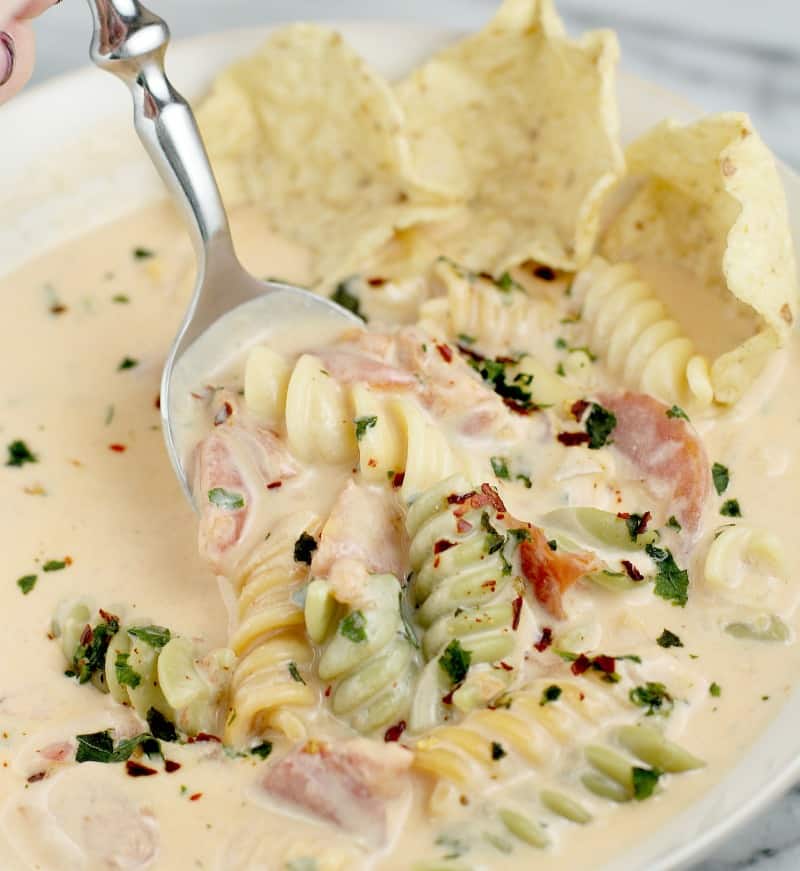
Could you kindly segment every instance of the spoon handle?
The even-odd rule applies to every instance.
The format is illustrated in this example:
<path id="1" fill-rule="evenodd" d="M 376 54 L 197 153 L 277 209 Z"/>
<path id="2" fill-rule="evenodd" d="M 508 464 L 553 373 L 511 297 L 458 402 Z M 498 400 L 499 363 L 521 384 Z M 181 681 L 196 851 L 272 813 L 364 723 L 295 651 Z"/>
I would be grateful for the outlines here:
<path id="1" fill-rule="evenodd" d="M 230 230 L 220 194 L 192 111 L 185 99 L 173 88 L 165 72 L 164 59 L 171 32 L 166 23 L 136 0 L 87 0 L 94 19 L 94 32 L 90 52 L 92 60 L 100 67 L 116 75 L 127 84 L 133 96 L 135 129 L 174 198 L 188 216 L 194 243 L 202 262 L 208 257 L 210 246 L 231 248 Z"/>

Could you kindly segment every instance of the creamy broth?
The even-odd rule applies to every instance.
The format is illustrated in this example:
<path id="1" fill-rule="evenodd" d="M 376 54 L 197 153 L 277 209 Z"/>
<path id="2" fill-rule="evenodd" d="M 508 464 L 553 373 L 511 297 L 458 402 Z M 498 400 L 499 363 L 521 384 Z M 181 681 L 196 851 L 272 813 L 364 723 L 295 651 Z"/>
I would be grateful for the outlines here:
<path id="1" fill-rule="evenodd" d="M 134 713 L 93 688 L 63 676 L 65 663 L 57 641 L 48 637 L 52 616 L 61 600 L 87 596 L 98 606 L 198 639 L 204 650 L 228 643 L 229 617 L 213 573 L 197 555 L 197 521 L 170 469 L 162 441 L 156 399 L 161 366 L 187 300 L 191 255 L 176 218 L 161 205 L 59 250 L 2 280 L 0 291 L 15 313 L 0 324 L 3 370 L 0 428 L 7 444 L 22 439 L 39 461 L 2 468 L 6 576 L 2 592 L 0 731 L 1 866 L 15 868 L 292 868 L 291 861 L 311 857 L 322 867 L 408 869 L 416 861 L 442 861 L 434 867 L 592 868 L 645 837 L 702 794 L 741 758 L 787 697 L 800 661 L 792 570 L 800 564 L 800 542 L 794 533 L 799 353 L 795 339 L 735 411 L 696 417 L 709 461 L 729 467 L 732 481 L 723 497 L 710 493 L 700 540 L 730 520 L 718 514 L 723 498 L 737 497 L 746 523 L 771 531 L 779 538 L 790 571 L 776 607 L 791 632 L 787 644 L 735 639 L 721 630 L 720 615 L 739 612 L 710 589 L 703 579 L 704 545 L 691 560 L 674 549 L 691 578 L 687 607 L 676 607 L 644 588 L 622 596 L 578 584 L 564 598 L 570 626 L 590 618 L 604 630 L 590 652 L 639 655 L 642 663 L 619 662 L 625 688 L 647 681 L 680 682 L 667 734 L 707 763 L 702 769 L 668 777 L 648 800 L 618 805 L 583 795 L 595 819 L 585 827 L 551 821 L 549 848 L 536 849 L 510 837 L 492 818 L 499 805 L 534 806 L 538 788 L 562 771 L 502 781 L 470 798 L 451 818 L 434 818 L 429 811 L 430 780 L 418 772 L 410 774 L 407 788 L 389 802 L 389 841 L 372 852 L 344 830 L 305 816 L 267 795 L 260 784 L 265 772 L 294 743 L 271 729 L 272 758 L 226 753 L 217 742 L 163 743 L 164 756 L 181 767 L 169 774 L 159 759 L 135 758 L 158 773 L 132 778 L 124 764 L 74 763 L 75 735 L 113 728 L 123 737 L 143 730 Z M 548 474 L 562 462 L 545 451 L 499 449 L 494 439 L 461 438 L 470 466 L 498 486 L 512 513 L 533 521 L 560 504 L 564 492 L 548 486 Z M 243 549 L 287 511 L 308 508 L 324 521 L 341 488 L 353 474 L 349 464 L 309 465 L 300 477 L 263 498 Z M 255 210 L 237 215 L 233 223 L 245 261 L 255 272 L 302 282 L 308 273 L 303 253 L 267 234 Z M 609 688 L 594 675 L 571 676 L 568 664 L 527 651 L 529 675 L 540 674 L 550 681 L 585 681 L 592 692 Z M 324 701 L 309 714 L 309 733 L 318 739 L 353 734 L 326 711 Z M 533 488 L 492 478 L 489 457 L 499 452 L 533 478 Z M 645 507 L 646 482 L 631 481 L 619 502 L 609 493 L 608 510 L 637 511 Z M 666 627 L 681 638 L 683 648 L 664 649 L 654 642 Z M 608 722 L 632 722 L 644 712 L 629 705 Z M 470 850 L 451 862 L 444 859 L 460 841 L 469 841 Z M 296 352 L 317 346 L 316 337 L 298 333 Z M 35 586 L 24 595 L 16 579 L 36 574 Z M 571 504 L 596 504 L 596 499 L 574 492 Z M 565 765 L 583 766 L 576 750 Z"/>

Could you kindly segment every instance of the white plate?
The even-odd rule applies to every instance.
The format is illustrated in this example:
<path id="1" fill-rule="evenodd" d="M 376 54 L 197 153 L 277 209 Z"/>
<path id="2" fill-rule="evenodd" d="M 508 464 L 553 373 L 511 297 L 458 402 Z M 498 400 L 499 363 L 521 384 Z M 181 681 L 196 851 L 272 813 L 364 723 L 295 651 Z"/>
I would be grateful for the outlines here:
<path id="1" fill-rule="evenodd" d="M 4 220 L 0 226 L 0 274 L 9 272 L 35 255 L 156 200 L 164 193 L 132 130 L 130 100 L 122 84 L 107 74 L 88 68 L 39 87 L 0 110 L 3 147 L 0 192 Z M 608 864 L 603 871 L 661 871 L 682 867 L 700 859 L 715 844 L 788 789 L 800 774 L 800 688 L 796 689 L 781 712 L 736 768 L 729 772 L 715 788 L 648 839 Z M 369 22 L 336 22 L 336 26 L 357 51 L 385 75 L 396 78 L 459 34 L 409 25 Z M 175 86 L 189 97 L 202 94 L 216 71 L 236 57 L 257 47 L 269 30 L 265 28 L 228 32 L 179 43 L 169 53 L 169 67 Z M 681 98 L 625 74 L 618 81 L 623 138 L 627 141 L 666 116 L 689 121 L 700 113 Z M 800 179 L 783 166 L 782 173 L 789 201 L 796 250 L 800 249 Z"/>

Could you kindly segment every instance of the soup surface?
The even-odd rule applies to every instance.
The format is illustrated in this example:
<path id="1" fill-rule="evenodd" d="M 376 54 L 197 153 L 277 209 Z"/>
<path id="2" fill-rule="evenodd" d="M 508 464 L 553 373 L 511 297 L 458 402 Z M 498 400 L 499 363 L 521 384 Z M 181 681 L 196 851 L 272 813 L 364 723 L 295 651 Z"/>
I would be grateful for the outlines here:
<path id="1" fill-rule="evenodd" d="M 443 261 L 422 294 L 421 326 L 380 326 L 393 315 L 393 285 L 350 283 L 347 290 L 370 312 L 369 333 L 322 342 L 301 325 L 198 384 L 196 416 L 201 537 L 198 557 L 197 520 L 171 472 L 161 438 L 157 397 L 161 367 L 188 297 L 192 258 L 176 218 L 160 205 L 32 263 L 0 284 L 15 313 L 0 322 L 2 430 L 9 454 L 2 468 L 6 579 L 2 588 L 0 707 L 0 863 L 5 868 L 523 868 L 590 868 L 644 837 L 710 787 L 739 759 L 785 699 L 798 666 L 795 569 L 800 557 L 793 521 L 798 479 L 798 347 L 794 336 L 736 406 L 692 411 L 630 393 L 588 335 L 586 297 L 611 267 L 595 260 L 575 280 L 526 265 L 499 279 L 476 276 Z M 163 685 L 178 730 L 158 722 L 127 677 L 111 693 L 85 650 L 115 619 L 124 637 L 111 673 L 142 676 L 164 645 L 151 631 L 189 640 L 191 676 Z M 302 283 L 309 277 L 306 253 L 270 234 L 255 209 L 235 215 L 235 236 L 249 268 Z M 242 633 L 251 606 L 279 607 L 289 614 L 280 671 L 255 684 L 236 670 L 275 634 Z M 255 557 L 272 547 L 284 588 L 246 593 Z M 363 671 L 387 652 L 397 650 L 403 664 L 377 687 Z M 446 586 L 453 575 L 495 560 L 476 593 Z M 83 655 L 64 653 L 70 614 L 86 614 L 94 633 L 77 632 Z M 465 294 L 491 314 L 456 323 L 452 314 Z M 126 755 L 121 740 L 155 733 L 161 751 L 141 741 Z M 219 464 L 203 454 L 218 438 L 227 450 Z M 197 673 L 208 690 L 192 709 Z M 288 683 L 291 692 L 276 703 L 268 694 Z M 445 533 L 421 534 L 437 516 Z"/>

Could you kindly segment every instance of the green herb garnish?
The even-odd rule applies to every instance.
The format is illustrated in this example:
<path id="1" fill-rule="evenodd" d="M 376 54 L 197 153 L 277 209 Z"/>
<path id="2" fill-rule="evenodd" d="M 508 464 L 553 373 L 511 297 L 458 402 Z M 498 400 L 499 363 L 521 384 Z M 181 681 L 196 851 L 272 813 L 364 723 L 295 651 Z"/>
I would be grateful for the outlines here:
<path id="1" fill-rule="evenodd" d="M 498 456 L 491 456 L 490 462 L 495 475 L 500 479 L 509 479 L 510 475 L 506 459 Z"/>
<path id="2" fill-rule="evenodd" d="M 294 681 L 301 683 L 305 685 L 306 683 L 299 671 L 298 667 L 295 662 L 291 661 L 288 666 L 288 670 L 290 675 Z"/>
<path id="3" fill-rule="evenodd" d="M 647 682 L 646 684 L 637 686 L 630 690 L 629 698 L 632 703 L 640 707 L 648 708 L 646 715 L 651 716 L 657 713 L 662 714 L 668 714 L 674 704 L 673 698 L 667 690 L 664 684 L 657 682 Z"/>
<path id="4" fill-rule="evenodd" d="M 452 684 L 457 684 L 464 680 L 470 667 L 471 659 L 471 652 L 464 649 L 458 639 L 452 639 L 439 658 L 439 664 L 442 669 L 449 677 Z"/>
<path id="5" fill-rule="evenodd" d="M 5 465 L 11 467 L 20 467 L 27 463 L 38 463 L 38 457 L 32 453 L 25 442 L 21 440 L 15 440 L 7 445 L 8 457 Z"/>
<path id="6" fill-rule="evenodd" d="M 126 356 L 118 365 L 117 370 L 120 371 L 131 369 L 138 365 L 138 360 Z"/>
<path id="7" fill-rule="evenodd" d="M 657 769 L 642 768 L 635 765 L 632 769 L 632 782 L 635 800 L 641 801 L 651 797 L 654 792 L 662 773 Z"/>
<path id="8" fill-rule="evenodd" d="M 119 619 L 113 615 L 101 612 L 102 621 L 93 627 L 87 625 L 81 635 L 80 641 L 73 654 L 70 669 L 66 671 L 67 676 L 76 677 L 81 684 L 88 682 L 96 672 L 104 672 L 106 655 L 111 638 L 119 631 Z"/>
<path id="9" fill-rule="evenodd" d="M 735 517 L 737 518 L 742 516 L 740 505 L 738 499 L 733 498 L 725 501 L 720 509 L 720 515 L 728 517 Z"/>
<path id="10" fill-rule="evenodd" d="M 99 732 L 79 735 L 76 736 L 78 744 L 75 758 L 78 763 L 90 762 L 109 763 L 117 763 L 127 761 L 137 747 L 153 739 L 150 734 L 144 733 L 122 741 L 121 740 L 115 749 L 110 729 Z"/>
<path id="11" fill-rule="evenodd" d="M 654 593 L 678 606 L 683 607 L 688 600 L 688 591 L 689 579 L 688 572 L 677 565 L 671 553 L 668 549 L 659 548 L 652 544 L 648 544 L 645 549 L 647 553 L 657 565 L 657 573 L 654 588 Z"/>
<path id="12" fill-rule="evenodd" d="M 117 294 L 112 297 L 112 302 L 119 304 L 127 304 L 130 302 L 130 298 L 124 294 Z"/>
<path id="13" fill-rule="evenodd" d="M 679 636 L 665 628 L 657 640 L 657 644 L 663 648 L 678 647 L 682 647 L 684 646 Z"/>
<path id="14" fill-rule="evenodd" d="M 152 736 L 160 740 L 171 742 L 177 741 L 178 737 L 178 733 L 173 723 L 155 707 L 152 707 L 147 711 L 146 718 Z"/>
<path id="15" fill-rule="evenodd" d="M 531 478 L 527 475 L 520 473 L 518 473 L 514 476 L 516 480 L 518 480 L 522 482 L 526 489 L 532 489 L 532 482 Z"/>
<path id="16" fill-rule="evenodd" d="M 341 282 L 337 286 L 335 290 L 331 295 L 331 300 L 354 314 L 360 318 L 366 323 L 368 318 L 360 311 L 360 301 L 359 297 L 350 291 L 349 287 L 353 278 Z"/>
<path id="17" fill-rule="evenodd" d="M 266 740 L 251 748 L 250 749 L 250 753 L 259 757 L 263 760 L 267 758 L 271 753 L 273 748 L 272 742 Z"/>
<path id="18" fill-rule="evenodd" d="M 730 479 L 729 471 L 727 467 L 717 462 L 712 465 L 712 477 L 714 485 L 718 495 L 722 495 L 728 487 Z"/>
<path id="19" fill-rule="evenodd" d="M 682 526 L 675 516 L 671 515 L 668 520 L 666 525 L 670 528 L 674 529 L 676 532 L 680 532 L 682 530 Z"/>
<path id="20" fill-rule="evenodd" d="M 153 258 L 155 256 L 155 252 L 150 249 L 142 247 L 136 247 L 133 252 L 134 258 L 140 260 Z"/>
<path id="21" fill-rule="evenodd" d="M 362 611 L 356 610 L 345 616 L 340 625 L 340 634 L 349 640 L 355 643 L 362 643 L 367 641 L 366 623 L 366 619 Z"/>
<path id="22" fill-rule="evenodd" d="M 31 574 L 19 578 L 16 583 L 24 595 L 29 594 L 35 586 L 37 581 L 37 575 Z"/>
<path id="23" fill-rule="evenodd" d="M 562 690 L 560 686 L 553 684 L 543 690 L 540 702 L 540 706 L 544 706 L 559 699 L 562 693 Z"/>
<path id="24" fill-rule="evenodd" d="M 377 416 L 365 416 L 354 419 L 356 439 L 359 441 L 363 438 L 369 428 L 374 427 L 377 423 L 378 419 Z"/>
<path id="25" fill-rule="evenodd" d="M 208 499 L 210 503 L 226 511 L 232 511 L 242 509 L 245 505 L 245 500 L 243 495 L 235 491 L 230 491 L 220 487 L 215 487 L 208 491 Z"/>
<path id="26" fill-rule="evenodd" d="M 667 410 L 666 415 L 668 418 L 675 419 L 682 419 L 688 421 L 690 420 L 687 414 L 683 409 L 676 405 L 674 405 L 669 409 Z"/>
<path id="27" fill-rule="evenodd" d="M 141 675 L 128 664 L 129 654 L 120 652 L 116 655 L 115 666 L 115 672 L 118 683 L 123 686 L 128 686 L 132 688 L 138 687 L 141 682 Z"/>
<path id="28" fill-rule="evenodd" d="M 484 511 L 481 515 L 481 526 L 487 534 L 484 548 L 488 554 L 493 554 L 502 548 L 506 540 L 504 536 L 500 534 L 490 521 L 488 512 Z"/>
<path id="29" fill-rule="evenodd" d="M 491 741 L 491 756 L 492 760 L 497 761 L 505 757 L 508 754 L 500 743 L 496 741 Z"/>
<path id="30" fill-rule="evenodd" d="M 709 687 L 709 692 L 711 696 L 717 698 L 721 696 L 722 691 L 720 685 L 713 681 Z"/>
<path id="31" fill-rule="evenodd" d="M 614 413 L 604 408 L 597 403 L 593 403 L 592 408 L 586 422 L 586 430 L 590 437 L 588 447 L 591 449 L 598 449 L 610 443 L 609 437 L 615 428 L 617 423 L 617 419 Z"/>
<path id="32" fill-rule="evenodd" d="M 307 565 L 311 565 L 313 554 L 318 549 L 318 544 L 314 537 L 307 532 L 303 532 L 297 540 L 294 545 L 293 557 L 295 562 L 303 563 Z"/>
<path id="33" fill-rule="evenodd" d="M 162 649 L 172 638 L 170 629 L 156 625 L 143 626 L 129 627 L 127 631 L 129 635 L 137 638 L 156 650 Z"/>
<path id="34" fill-rule="evenodd" d="M 50 572 L 59 571 L 65 569 L 67 565 L 67 560 L 60 560 L 52 559 L 45 562 L 42 568 L 44 572 Z"/>

